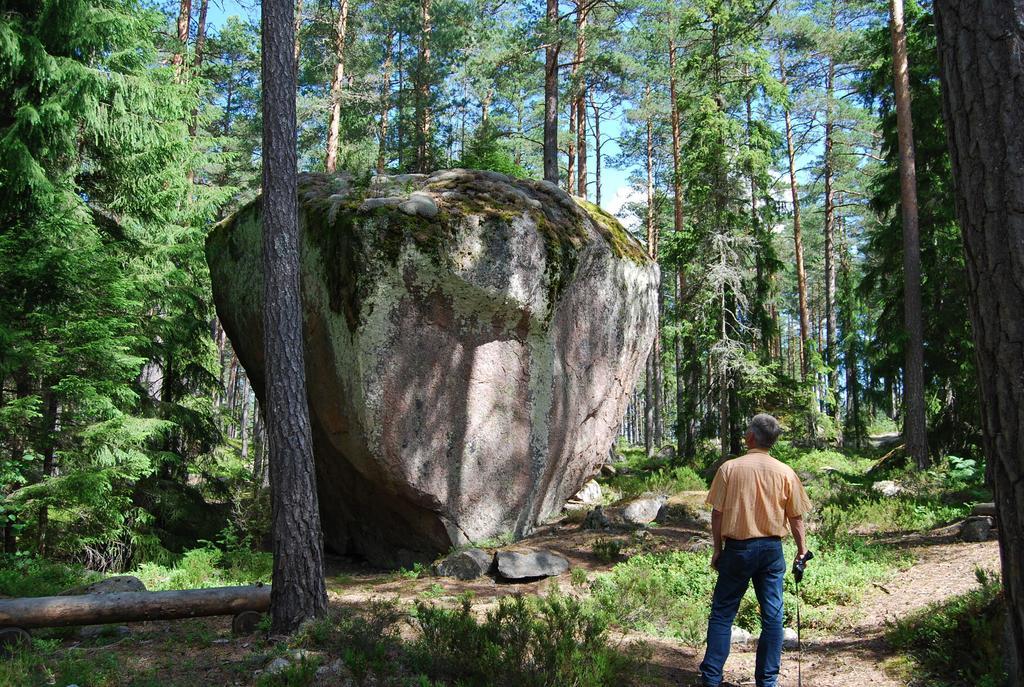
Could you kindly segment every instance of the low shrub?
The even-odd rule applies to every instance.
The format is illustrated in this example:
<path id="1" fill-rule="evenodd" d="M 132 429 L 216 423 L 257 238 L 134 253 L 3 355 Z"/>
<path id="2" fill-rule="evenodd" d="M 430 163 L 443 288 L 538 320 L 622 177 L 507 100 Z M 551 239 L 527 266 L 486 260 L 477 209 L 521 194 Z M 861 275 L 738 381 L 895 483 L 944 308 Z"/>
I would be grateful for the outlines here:
<path id="1" fill-rule="evenodd" d="M 604 481 L 610 492 L 616 492 L 620 498 L 632 498 L 645 493 L 652 493 L 670 495 L 685 491 L 704 490 L 708 488 L 707 482 L 690 467 L 686 466 L 668 468 L 663 467 L 645 472 L 634 472 L 624 475 L 617 475 Z"/>
<path id="2" fill-rule="evenodd" d="M 149 590 L 154 591 L 201 588 L 250 584 L 261 582 L 269 584 L 272 570 L 272 554 L 242 549 L 223 550 L 213 546 L 187 550 L 177 562 L 169 566 L 153 563 L 144 563 L 131 573 L 140 578 Z"/>
<path id="3" fill-rule="evenodd" d="M 68 565 L 33 556 L 0 554 L 0 595 L 15 597 L 31 597 L 56 595 L 65 590 L 101 579 L 99 574 L 88 571 L 82 566 L 75 564 Z"/>
<path id="4" fill-rule="evenodd" d="M 618 558 L 624 546 L 622 540 L 608 539 L 598 539 L 592 545 L 592 551 L 598 560 L 605 563 L 614 561 Z"/>
<path id="5" fill-rule="evenodd" d="M 924 687 L 997 687 L 1008 683 L 1003 661 L 1002 635 L 1005 619 L 1005 603 L 998 575 L 991 574 L 979 569 L 977 573 L 980 588 L 932 605 L 890 625 L 886 637 L 893 647 L 909 656 L 909 665 L 904 665 L 908 685 Z"/>
<path id="6" fill-rule="evenodd" d="M 123 673 L 114 653 L 98 652 L 65 651 L 59 649 L 59 640 L 46 640 L 34 639 L 31 645 L 15 649 L 13 653 L 0 661 L 0 685 L 66 685 L 75 684 L 93 687 L 111 687 L 121 683 Z"/>
<path id="7" fill-rule="evenodd" d="M 675 552 L 638 555 L 597 577 L 592 585 L 594 604 L 613 622 L 623 627 L 664 636 L 675 637 L 692 644 L 704 642 L 711 600 L 717 575 L 710 567 L 710 553 Z M 907 556 L 861 541 L 853 541 L 821 552 L 809 566 L 800 589 L 805 627 L 833 627 L 840 618 L 840 607 L 855 604 L 871 583 L 883 579 L 895 569 L 909 560 Z M 759 631 L 760 623 L 757 603 L 751 586 L 741 603 L 735 624 L 752 632 Z M 792 624 L 795 619 L 795 587 L 791 575 L 785 577 L 784 611 L 786 622 Z M 793 561 L 795 546 L 787 541 L 784 547 L 787 562 Z"/>
<path id="8" fill-rule="evenodd" d="M 433 680 L 470 687 L 546 687 L 550 685 L 571 685 L 593 687 L 643 683 L 641 668 L 642 648 L 635 645 L 618 648 L 610 646 L 605 621 L 589 611 L 577 600 L 556 593 L 530 601 L 519 595 L 502 598 L 497 609 L 490 611 L 482 621 L 475 619 L 468 602 L 455 609 L 418 604 L 417 621 L 423 634 L 409 649 L 409 668 Z"/>

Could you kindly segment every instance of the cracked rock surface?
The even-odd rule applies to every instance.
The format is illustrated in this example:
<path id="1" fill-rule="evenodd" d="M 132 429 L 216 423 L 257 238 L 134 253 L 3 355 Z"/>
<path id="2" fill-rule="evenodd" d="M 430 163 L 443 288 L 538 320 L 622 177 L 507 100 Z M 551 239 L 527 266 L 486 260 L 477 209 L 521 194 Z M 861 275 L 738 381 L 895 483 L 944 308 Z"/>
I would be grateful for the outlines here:
<path id="1" fill-rule="evenodd" d="M 380 176 L 361 181 L 346 175 L 302 174 L 300 182 L 302 286 L 306 372 L 325 543 L 332 551 L 360 553 L 378 564 L 401 565 L 430 560 L 453 547 L 510 534 L 519 538 L 559 508 L 602 467 L 655 335 L 658 271 L 641 246 L 613 217 L 545 182 L 512 179 L 493 172 L 450 170 L 428 175 Z M 206 243 L 217 313 L 259 397 L 263 391 L 261 205 L 259 198 L 213 229 Z"/>

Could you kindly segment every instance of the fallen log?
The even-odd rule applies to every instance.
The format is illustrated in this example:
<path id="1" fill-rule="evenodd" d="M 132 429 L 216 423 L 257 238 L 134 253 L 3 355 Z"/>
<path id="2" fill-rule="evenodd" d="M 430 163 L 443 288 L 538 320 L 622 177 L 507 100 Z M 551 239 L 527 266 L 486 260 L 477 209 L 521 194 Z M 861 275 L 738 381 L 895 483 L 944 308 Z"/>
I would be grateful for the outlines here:
<path id="1" fill-rule="evenodd" d="M 246 612 L 266 612 L 270 606 L 270 586 L 237 586 L 205 589 L 157 592 L 126 592 L 98 595 L 62 596 L 6 599 L 0 599 L 0 626 L 26 629 L 173 619 L 225 615 L 237 616 Z"/>

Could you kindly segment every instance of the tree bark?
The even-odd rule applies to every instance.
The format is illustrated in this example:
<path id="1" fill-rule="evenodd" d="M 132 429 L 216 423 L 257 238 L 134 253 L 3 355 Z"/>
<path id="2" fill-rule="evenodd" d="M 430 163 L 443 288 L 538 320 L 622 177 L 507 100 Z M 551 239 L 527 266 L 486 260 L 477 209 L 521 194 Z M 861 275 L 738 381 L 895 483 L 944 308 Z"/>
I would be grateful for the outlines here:
<path id="1" fill-rule="evenodd" d="M 924 400 L 923 345 L 923 331 L 921 297 L 921 274 L 915 163 L 906 39 L 902 0 L 890 0 L 891 30 L 894 76 L 894 96 L 896 107 L 900 168 L 901 207 L 903 234 L 904 300 L 904 319 L 907 336 L 905 355 L 904 386 L 904 418 L 903 437 L 907 453 L 914 458 L 919 468 L 930 466 L 928 451 Z"/>
<path id="2" fill-rule="evenodd" d="M 59 405 L 58 397 L 51 386 L 45 393 L 46 402 L 44 447 L 43 456 L 43 479 L 45 480 L 54 474 L 55 458 L 58 438 L 57 433 Z M 40 507 L 38 518 L 38 543 L 37 552 L 40 557 L 46 557 L 48 546 L 48 508 L 45 504 Z"/>
<path id="3" fill-rule="evenodd" d="M 833 179 L 833 149 L 834 127 L 833 106 L 835 70 L 835 59 L 830 55 L 826 72 L 826 111 L 824 127 L 824 142 L 823 165 L 825 216 L 824 220 L 824 264 L 826 332 L 824 361 L 827 368 L 827 413 L 837 419 L 839 415 L 836 343 L 837 318 L 836 299 L 835 232 L 835 205 Z"/>
<path id="4" fill-rule="evenodd" d="M 807 281 L 804 263 L 799 193 L 796 175 L 796 164 L 793 131 L 789 106 L 784 107 L 784 118 L 790 181 L 790 187 L 793 210 L 793 228 L 798 290 L 798 302 L 800 325 L 800 356 L 801 380 L 806 381 L 809 369 L 808 353 L 807 349 L 810 332 L 810 328 L 807 298 Z M 781 85 L 788 90 L 784 53 L 780 41 L 779 52 L 779 68 Z"/>
<path id="5" fill-rule="evenodd" d="M 392 70 L 392 45 L 394 38 L 394 30 L 389 30 L 385 44 L 385 55 L 382 68 L 382 77 L 380 97 L 380 112 L 378 156 L 376 164 L 377 174 L 383 174 L 386 167 L 386 143 L 387 139 L 390 108 L 390 97 Z"/>
<path id="6" fill-rule="evenodd" d="M 345 56 L 349 7 L 349 0 L 341 0 L 336 25 L 335 44 L 336 60 L 330 88 L 330 111 L 328 125 L 328 135 L 325 162 L 326 172 L 331 173 L 336 172 L 338 152 L 340 143 L 340 123 L 342 91 L 343 93 L 346 62 Z"/>
<path id="7" fill-rule="evenodd" d="M 432 0 L 421 0 L 421 28 L 416 90 L 417 148 L 416 168 L 419 173 L 427 173 L 431 167 L 431 135 L 432 121 L 430 103 L 431 38 L 432 30 Z"/>
<path id="8" fill-rule="evenodd" d="M 659 363 L 660 320 L 656 329 L 655 341 L 648 357 L 645 390 L 645 448 L 648 456 L 653 455 L 657 436 L 657 413 L 658 377 L 656 368 Z M 658 236 L 654 210 L 654 169 L 653 123 L 649 115 L 646 124 L 646 187 L 647 205 L 646 222 L 648 255 L 656 261 L 658 254 Z M 646 95 L 649 100 L 651 89 L 649 84 L 646 89 Z M 660 319 L 660 307 L 659 307 L 658 321 Z"/>
<path id="9" fill-rule="evenodd" d="M 1024 411 L 1024 252 L 1024 0 L 937 0 L 935 7 L 945 123 L 951 155 L 957 212 L 965 246 L 971 316 L 981 399 L 983 441 L 999 519 L 998 530 L 1009 634 L 1005 647 L 1011 686 L 1024 686 Z"/>
<path id="10" fill-rule="evenodd" d="M 574 101 L 576 112 L 577 139 L 576 150 L 578 160 L 577 165 L 577 186 L 576 195 L 582 198 L 587 199 L 588 174 L 587 133 L 586 124 L 587 120 L 586 103 L 587 94 L 586 77 L 583 67 L 587 52 L 586 29 L 589 11 L 585 2 L 579 1 L 577 5 L 577 48 L 576 55 L 577 73 L 583 71 L 583 76 L 578 80 L 576 97 Z"/>
<path id="11" fill-rule="evenodd" d="M 295 34 L 294 47 L 294 58 L 297 70 L 300 64 L 299 60 L 301 53 L 301 30 L 303 19 L 303 0 L 296 0 L 295 9 L 295 25 L 294 30 Z"/>
<path id="12" fill-rule="evenodd" d="M 175 74 L 175 80 L 179 82 L 183 80 L 186 61 L 187 47 L 190 29 L 192 0 L 180 0 L 179 9 L 179 14 L 177 20 L 177 42 L 176 51 L 172 58 Z"/>
<path id="13" fill-rule="evenodd" d="M 297 188 L 296 77 L 294 66 L 294 27 L 293 4 L 287 0 L 264 0 L 262 6 L 263 152 L 263 282 L 266 370 L 265 391 L 270 458 L 273 543 L 272 632 L 291 633 L 305 620 L 323 614 L 327 602 L 323 566 L 322 539 L 307 401 L 302 332 L 302 308 L 299 278 L 299 234 Z"/>
<path id="14" fill-rule="evenodd" d="M 571 98 L 569 105 L 569 127 L 567 149 L 567 175 L 566 192 L 571 195 L 574 193 L 576 184 L 575 167 L 577 159 L 576 154 L 576 143 L 577 139 L 575 98 Z"/>
<path id="15" fill-rule="evenodd" d="M 593 113 L 595 152 L 595 204 L 600 205 L 602 198 L 602 144 L 600 124 L 601 119 L 599 110 L 592 93 L 588 93 L 588 95 Z"/>
<path id="16" fill-rule="evenodd" d="M 271 602 L 272 588 L 264 586 L 236 586 L 204 589 L 151 592 L 123 592 L 119 593 L 0 599 L 0 626 L 19 627 L 24 629 L 176 619 L 237 614 L 246 611 L 265 612 Z"/>
<path id="17" fill-rule="evenodd" d="M 558 29 L 558 0 L 547 0 L 546 7 L 547 39 L 545 49 L 545 97 L 543 151 L 544 180 L 557 185 L 559 181 L 558 153 L 558 60 L 560 49 L 560 42 L 556 40 Z"/>

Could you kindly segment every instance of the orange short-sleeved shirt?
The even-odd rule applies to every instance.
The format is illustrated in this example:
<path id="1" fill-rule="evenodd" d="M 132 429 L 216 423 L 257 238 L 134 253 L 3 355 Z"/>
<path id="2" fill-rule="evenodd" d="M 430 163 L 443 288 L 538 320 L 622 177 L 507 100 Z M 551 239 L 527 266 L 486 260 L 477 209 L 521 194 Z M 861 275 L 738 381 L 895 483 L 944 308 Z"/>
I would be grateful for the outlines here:
<path id="1" fill-rule="evenodd" d="M 746 455 L 727 461 L 720 466 L 713 480 L 706 502 L 722 514 L 722 534 L 724 538 L 739 539 L 774 536 L 785 537 L 789 531 L 787 519 L 802 515 L 810 510 L 810 501 L 800 480 L 792 468 L 773 458 L 764 449 L 752 449 Z"/>

